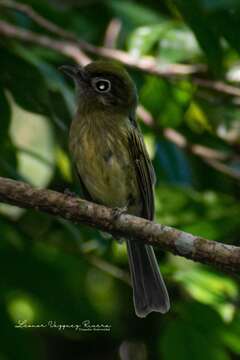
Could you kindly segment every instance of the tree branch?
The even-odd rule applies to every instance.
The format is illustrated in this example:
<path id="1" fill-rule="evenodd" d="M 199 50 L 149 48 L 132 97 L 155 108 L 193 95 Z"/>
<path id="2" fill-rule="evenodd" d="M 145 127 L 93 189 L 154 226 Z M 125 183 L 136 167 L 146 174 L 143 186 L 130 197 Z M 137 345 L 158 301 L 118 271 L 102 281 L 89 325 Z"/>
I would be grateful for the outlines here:
<path id="1" fill-rule="evenodd" d="M 59 52 L 71 58 L 78 63 L 82 65 L 83 63 L 81 59 L 84 55 L 87 58 L 83 51 L 89 52 L 91 54 L 98 55 L 107 58 L 119 61 L 127 66 L 137 69 L 137 70 L 158 76 L 165 77 L 170 77 L 180 75 L 187 75 L 200 72 L 203 66 L 199 65 L 193 65 L 175 64 L 159 65 L 152 57 L 143 57 L 138 59 L 121 50 L 101 47 L 98 47 L 89 43 L 79 40 L 60 40 L 44 35 L 40 35 L 31 31 L 11 24 L 1 19 L 0 24 L 0 34 L 10 38 L 12 38 L 37 45 L 43 46 Z M 79 52 L 81 53 L 81 57 L 79 58 Z"/>
<path id="2" fill-rule="evenodd" d="M 30 6 L 24 3 L 20 3 L 13 0 L 0 0 L 0 7 L 3 7 L 11 9 L 15 11 L 17 11 L 27 16 L 31 19 L 37 24 L 50 32 L 61 37 L 66 38 L 73 40 L 73 35 L 69 32 L 63 29 L 57 25 L 50 21 L 45 18 L 39 14 Z"/>
<path id="3" fill-rule="evenodd" d="M 140 104 L 137 109 L 137 114 L 143 122 L 151 128 L 157 133 L 159 133 L 165 138 L 173 143 L 179 147 L 199 157 L 209 166 L 220 172 L 221 172 L 235 180 L 240 181 L 240 171 L 223 162 L 228 161 L 235 159 L 239 161 L 239 157 L 231 151 L 229 153 L 218 150 L 199 144 L 190 143 L 185 136 L 176 130 L 171 128 L 166 128 L 162 129 L 158 127 L 154 119 L 150 113 Z"/>
<path id="4" fill-rule="evenodd" d="M 31 31 L 10 24 L 10 23 L 0 20 L 0 34 L 4 36 L 22 41 L 27 43 L 31 43 L 43 47 L 53 50 L 68 57 L 73 59 L 77 63 L 81 65 L 85 65 L 90 59 L 73 43 L 68 42 L 59 40 L 49 37 L 45 35 L 40 35 Z"/>
<path id="5" fill-rule="evenodd" d="M 81 65 L 84 65 L 91 61 L 89 57 L 83 52 L 73 43 L 58 40 L 42 35 L 37 34 L 25 29 L 14 26 L 4 21 L 0 20 L 0 34 L 27 42 L 32 43 L 51 49 L 71 58 L 77 63 Z M 176 143 L 178 146 L 190 149 L 192 153 L 200 156 L 203 158 L 212 156 L 218 152 L 215 152 L 209 148 L 204 147 L 200 145 L 193 145 L 191 146 L 185 142 L 184 144 L 178 142 L 179 136 L 177 137 L 174 134 L 174 130 L 171 130 L 171 134 L 168 129 L 164 132 L 164 136 L 170 140 Z M 208 161 L 208 164 L 218 170 L 223 172 L 228 175 L 238 180 L 240 176 L 238 172 L 232 170 L 226 165 L 216 162 Z M 147 113 L 145 109 L 143 114 L 143 109 L 141 106 L 140 111 L 140 117 L 144 117 L 146 120 Z M 152 121 L 149 116 L 149 121 L 148 120 L 144 121 L 148 123 L 148 125 L 152 125 Z M 237 95 L 235 88 L 234 87 L 232 94 Z M 231 94 L 231 93 L 228 88 L 228 94 Z M 165 74 L 166 76 L 168 72 L 167 71 Z M 117 49 L 112 51 L 118 51 Z M 223 88 L 220 89 L 223 91 Z M 110 51 L 111 49 L 107 49 Z M 161 73 L 162 75 L 165 73 Z M 239 94 L 240 97 L 240 91 Z"/>
<path id="6" fill-rule="evenodd" d="M 240 247 L 220 243 L 189 234 L 179 230 L 152 222 L 147 220 L 126 214 L 116 217 L 115 210 L 64 194 L 50 190 L 40 190 L 32 187 L 26 183 L 5 178 L 0 177 L 0 202 L 15 205 L 19 207 L 33 209 L 64 218 L 68 220 L 88 225 L 97 229 L 122 236 L 128 238 L 134 238 L 147 244 L 159 247 L 169 251 L 177 255 L 183 256 L 189 259 L 214 266 L 228 272 L 237 273 L 240 271 Z"/>
<path id="7" fill-rule="evenodd" d="M 137 60 L 127 53 L 123 51 L 104 47 L 98 47 L 81 40 L 73 33 L 62 28 L 43 17 L 27 4 L 20 4 L 13 0 L 0 0 L 0 6 L 12 9 L 20 12 L 32 19 L 36 23 L 48 31 L 65 40 L 59 40 L 14 26 L 4 21 L 0 21 L 0 34 L 12 38 L 39 45 L 51 49 L 71 58 L 81 65 L 85 65 L 92 60 L 84 53 L 83 49 L 92 53 L 122 61 L 125 65 L 134 67 L 141 71 L 164 77 L 170 77 L 176 75 L 182 75 L 193 74 L 204 69 L 201 64 L 194 68 L 192 65 L 174 64 L 170 64 L 162 68 L 151 58 L 147 57 L 143 57 Z M 228 155 L 212 149 L 203 146 L 199 144 L 189 144 L 183 136 L 172 129 L 165 129 L 163 135 L 177 145 L 188 150 L 201 158 L 214 168 L 239 181 L 239 172 L 225 164 L 222 163 L 218 160 L 228 159 Z M 200 86 L 231 96 L 240 97 L 240 89 L 223 82 L 198 78 L 193 75 L 192 82 Z M 152 126 L 152 120 L 144 109 L 139 107 L 143 119 L 148 125 Z M 114 24 L 116 25 L 113 21 L 110 25 Z"/>
<path id="8" fill-rule="evenodd" d="M 20 4 L 13 0 L 0 0 L 0 6 L 21 12 L 30 18 L 36 23 L 48 31 L 56 35 L 61 37 L 61 39 L 67 40 L 81 49 L 93 54 L 113 59 L 120 61 L 126 65 L 137 68 L 138 70 L 147 71 L 154 74 L 163 76 L 184 75 L 202 72 L 206 70 L 206 66 L 202 64 L 187 65 L 183 64 L 169 64 L 160 67 L 152 57 L 142 57 L 138 59 L 121 50 L 104 47 L 99 47 L 79 39 L 74 33 L 63 29 L 54 23 L 46 19 L 36 12 L 33 8 L 26 4 Z"/>
<path id="9" fill-rule="evenodd" d="M 240 89 L 236 87 L 220 81 L 214 81 L 198 77 L 195 75 L 207 71 L 207 67 L 203 64 L 185 65 L 187 64 L 169 64 L 161 65 L 156 62 L 154 58 L 148 56 L 136 58 L 121 50 L 104 47 L 99 47 L 79 39 L 76 34 L 62 28 L 48 20 L 39 14 L 30 6 L 26 4 L 20 4 L 13 0 L 0 0 L 0 7 L 8 8 L 22 13 L 30 18 L 41 27 L 55 35 L 59 36 L 64 41 L 59 41 L 53 38 L 45 37 L 45 42 L 38 38 L 38 34 L 26 30 L 24 37 L 18 36 L 18 31 L 24 30 L 15 26 L 9 24 L 3 21 L 0 25 L 0 31 L 3 35 L 44 46 L 51 48 L 71 57 L 77 62 L 83 65 L 87 64 L 90 60 L 84 51 L 107 58 L 114 59 L 121 62 L 127 66 L 132 67 L 147 73 L 162 77 L 170 78 L 176 76 L 192 75 L 192 82 L 199 86 L 206 88 L 231 96 L 240 97 Z M 12 31 L 10 31 L 10 26 L 12 27 Z M 28 37 L 26 33 L 30 33 Z"/>

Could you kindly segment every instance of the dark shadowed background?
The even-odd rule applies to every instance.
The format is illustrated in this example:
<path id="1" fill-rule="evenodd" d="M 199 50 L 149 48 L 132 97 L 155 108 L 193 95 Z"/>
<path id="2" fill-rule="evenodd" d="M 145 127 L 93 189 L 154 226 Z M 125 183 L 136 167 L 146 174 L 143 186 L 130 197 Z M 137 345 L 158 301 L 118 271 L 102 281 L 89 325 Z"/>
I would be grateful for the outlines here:
<path id="1" fill-rule="evenodd" d="M 217 241 L 240 245 L 240 91 L 238 87 L 240 80 L 240 4 L 238 0 L 144 0 L 140 1 L 54 0 L 25 0 L 36 11 L 35 15 L 20 6 L 23 2 L 0 1 L 0 176 L 23 180 L 35 186 L 63 191 L 67 188 L 80 194 L 68 151 L 68 130 L 74 111 L 74 88 L 57 69 L 61 64 L 86 63 L 86 54 L 92 59 L 100 59 L 98 48 L 86 49 L 79 53 L 66 49 L 69 36 L 51 30 L 48 25 L 33 21 L 36 13 L 83 40 L 96 46 L 112 48 L 110 56 L 118 57 L 114 52 L 116 48 L 125 52 L 124 63 L 144 58 L 146 71 L 128 67 L 137 85 L 141 107 L 138 112 L 146 143 L 157 173 L 156 200 L 156 221 Z M 201 360 L 221 360 L 240 359 L 240 312 L 239 281 L 212 268 L 157 250 L 157 255 L 170 295 L 172 306 L 167 315 L 152 314 L 142 321 L 134 315 L 125 246 L 104 238 L 97 231 L 43 214 L 0 204 L 0 360 L 25 359 L 121 359 Z M 74 329 L 61 329 L 56 326 L 81 324 L 88 319 L 92 325 L 102 324 L 110 326 L 110 331 L 78 331 Z M 149 68 L 156 73 L 161 72 L 163 76 L 150 75 Z M 49 39 L 49 46 L 42 46 L 43 39 Z M 14 31 L 6 32 L 6 22 Z M 20 322 L 29 327 L 17 328 Z M 54 45 L 58 41 L 62 42 L 60 48 Z M 18 36 L 24 28 L 25 36 Z"/>

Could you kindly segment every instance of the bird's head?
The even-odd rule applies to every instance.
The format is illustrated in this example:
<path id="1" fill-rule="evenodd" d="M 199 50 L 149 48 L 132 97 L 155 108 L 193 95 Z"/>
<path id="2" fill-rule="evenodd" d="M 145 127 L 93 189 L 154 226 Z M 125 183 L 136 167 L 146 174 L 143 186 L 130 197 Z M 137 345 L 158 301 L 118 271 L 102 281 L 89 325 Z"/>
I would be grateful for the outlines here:
<path id="1" fill-rule="evenodd" d="M 92 109 L 98 110 L 99 109 L 107 111 L 119 111 L 128 113 L 134 110 L 137 104 L 137 94 L 135 85 L 128 73 L 120 64 L 108 61 L 96 61 L 89 64 L 84 67 L 65 65 L 60 68 L 62 71 L 73 79 L 76 85 L 77 91 L 77 98 L 79 109 L 91 110 Z"/>

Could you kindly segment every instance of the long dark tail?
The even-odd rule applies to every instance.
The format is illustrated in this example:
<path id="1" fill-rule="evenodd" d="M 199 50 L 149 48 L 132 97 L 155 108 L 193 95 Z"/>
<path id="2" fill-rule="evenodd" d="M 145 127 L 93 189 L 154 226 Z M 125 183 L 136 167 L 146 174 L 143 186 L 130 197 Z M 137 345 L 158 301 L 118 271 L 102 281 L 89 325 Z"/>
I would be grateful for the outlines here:
<path id="1" fill-rule="evenodd" d="M 142 244 L 133 240 L 127 240 L 127 246 L 130 270 L 132 282 L 135 311 L 137 316 L 142 317 L 146 316 L 152 311 L 164 313 L 168 311 L 170 307 L 170 305 L 168 293 L 160 272 L 158 264 L 152 247 L 147 245 Z"/>

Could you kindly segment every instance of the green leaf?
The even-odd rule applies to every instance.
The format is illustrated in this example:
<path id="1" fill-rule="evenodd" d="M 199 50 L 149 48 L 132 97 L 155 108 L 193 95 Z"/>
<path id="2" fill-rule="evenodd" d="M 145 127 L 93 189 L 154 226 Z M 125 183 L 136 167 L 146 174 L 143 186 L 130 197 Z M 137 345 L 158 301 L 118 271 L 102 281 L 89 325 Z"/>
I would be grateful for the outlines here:
<path id="1" fill-rule="evenodd" d="M 134 27 L 144 25 L 150 25 L 159 23 L 163 18 L 158 13 L 151 10 L 148 6 L 137 3 L 124 0 L 118 1 L 120 0 L 115 1 L 107 2 L 108 6 L 115 12 L 116 16 L 120 17 L 123 21 L 130 25 Z"/>
<path id="2" fill-rule="evenodd" d="M 128 40 L 128 48 L 130 53 L 135 56 L 139 56 L 148 54 L 155 44 L 159 42 L 160 38 L 162 38 L 166 32 L 166 31 L 169 26 L 168 22 L 164 21 L 160 24 L 150 26 L 146 26 L 137 28 L 136 30 L 132 32 Z"/>
<path id="3" fill-rule="evenodd" d="M 165 106 L 166 106 L 166 100 L 170 96 L 171 90 L 170 86 L 169 85 L 165 80 L 150 76 L 147 76 L 144 84 L 140 91 L 140 102 L 152 113 L 154 117 L 158 116 L 161 108 L 161 114 L 163 114 Z"/>
<path id="4" fill-rule="evenodd" d="M 165 80 L 150 76 L 148 76 L 143 86 L 140 90 L 140 101 L 152 114 L 155 119 L 158 119 L 159 124 L 164 127 L 178 127 L 184 119 L 184 114 L 186 109 L 189 105 L 191 101 L 192 95 L 192 86 L 188 82 L 184 81 L 180 82 L 176 85 L 174 87 L 169 83 Z"/>
<path id="5" fill-rule="evenodd" d="M 218 311 L 223 318 L 228 320 L 231 319 L 234 309 L 231 302 L 238 298 L 238 290 L 236 285 L 233 280 L 225 276 L 217 274 L 205 269 L 201 266 L 194 264 L 194 266 L 186 267 L 183 262 L 181 268 L 181 262 L 178 262 L 177 265 L 178 269 L 176 269 L 174 276 L 177 281 L 181 283 L 189 294 L 195 299 L 200 302 L 211 305 Z"/>
<path id="6" fill-rule="evenodd" d="M 176 24 L 172 23 L 174 24 L 162 35 L 160 40 L 159 47 L 158 56 L 161 61 L 175 62 L 186 61 L 197 61 L 198 57 L 203 54 L 202 53 L 195 36 L 189 28 L 181 24 Z"/>
<path id="7" fill-rule="evenodd" d="M 35 186 L 44 187 L 48 184 L 53 174 L 55 161 L 54 147 L 54 143 L 52 129 L 47 118 L 41 115 L 35 114 L 31 112 L 28 112 L 13 103 L 12 110 L 13 112 L 11 128 L 10 134 L 13 142 L 17 148 L 18 168 L 19 173 L 29 182 Z"/>
<path id="8" fill-rule="evenodd" d="M 140 27 L 134 30 L 129 37 L 128 42 L 128 50 L 135 56 L 147 55 L 150 54 L 155 56 L 159 62 L 168 62 L 193 61 L 202 53 L 194 35 L 190 30 L 190 29 L 182 24 L 163 19 L 159 24 Z"/>

